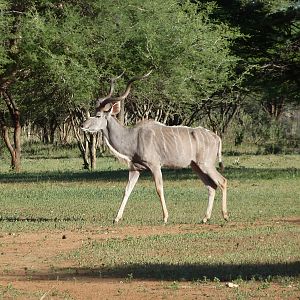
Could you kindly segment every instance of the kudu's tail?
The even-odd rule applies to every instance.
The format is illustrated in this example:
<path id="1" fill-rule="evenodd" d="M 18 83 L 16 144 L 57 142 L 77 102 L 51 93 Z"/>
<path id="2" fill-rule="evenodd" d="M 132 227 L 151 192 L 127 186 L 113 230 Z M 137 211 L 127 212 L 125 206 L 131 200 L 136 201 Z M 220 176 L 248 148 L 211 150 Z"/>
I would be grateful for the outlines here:
<path id="1" fill-rule="evenodd" d="M 219 166 L 221 173 L 223 173 L 225 168 L 223 163 L 222 160 L 222 141 L 220 137 L 219 138 L 218 153 L 218 158 Z"/>

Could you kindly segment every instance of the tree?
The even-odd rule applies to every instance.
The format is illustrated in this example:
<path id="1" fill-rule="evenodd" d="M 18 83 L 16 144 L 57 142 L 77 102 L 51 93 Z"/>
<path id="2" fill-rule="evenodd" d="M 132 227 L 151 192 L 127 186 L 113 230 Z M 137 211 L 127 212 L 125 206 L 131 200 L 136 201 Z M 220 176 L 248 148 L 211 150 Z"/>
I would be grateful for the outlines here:
<path id="1" fill-rule="evenodd" d="M 286 103 L 299 103 L 300 71 L 300 45 L 299 41 L 300 33 L 300 24 L 299 20 L 300 12 L 300 5 L 299 1 L 291 0 L 253 1 L 243 0 L 227 1 L 221 0 L 217 2 L 220 7 L 219 13 L 214 16 L 218 18 L 240 28 L 243 38 L 235 40 L 233 51 L 241 58 L 240 62 L 238 66 L 238 70 L 249 70 L 248 80 L 244 80 L 244 84 L 260 101 L 265 110 L 272 116 L 278 119 Z"/>
<path id="2" fill-rule="evenodd" d="M 256 141 L 261 140 L 267 141 L 266 136 L 273 136 L 274 127 L 280 126 L 281 118 L 286 110 L 299 105 L 300 96 L 300 59 L 299 50 L 300 24 L 299 20 L 300 12 L 300 2 L 291 0 L 277 0 L 267 1 L 257 0 L 253 1 L 243 0 L 228 1 L 224 0 L 216 0 L 219 9 L 214 11 L 212 17 L 233 27 L 238 26 L 242 36 L 234 40 L 231 49 L 234 54 L 240 58 L 236 71 L 237 75 L 242 74 L 240 94 L 243 100 L 237 115 L 239 132 L 252 130 Z M 239 135 L 239 141 L 244 134 Z M 249 127 L 249 120 L 253 121 Z M 204 1 L 208 4 L 212 1 Z"/>
<path id="3" fill-rule="evenodd" d="M 11 119 L 14 130 L 13 138 L 14 142 L 12 145 L 9 135 L 9 131 L 7 121 L 7 115 L 2 104 L 0 107 L 0 118 L 1 134 L 11 156 L 11 166 L 16 172 L 20 172 L 21 156 L 21 143 L 20 138 L 21 132 L 20 111 L 13 97 L 8 89 L 9 87 L 15 80 L 17 69 L 13 62 L 16 55 L 18 41 L 17 40 L 17 29 L 19 22 L 19 18 L 13 19 L 9 17 L 7 18 L 3 17 L 2 10 L 8 9 L 8 3 L 5 1 L 0 1 L 0 8 L 1 12 L 0 17 L 0 31 L 1 35 L 0 42 L 0 99 L 3 99 Z M 5 30 L 11 27 L 11 31 Z"/>
<path id="4" fill-rule="evenodd" d="M 121 67 L 126 68 L 128 76 L 143 72 L 151 67 L 155 67 L 155 72 L 143 83 L 137 84 L 125 105 L 130 122 L 149 117 L 169 124 L 191 124 L 197 119 L 198 115 L 194 113 L 196 109 L 199 113 L 203 104 L 209 102 L 214 104 L 218 97 L 210 97 L 224 90 L 228 90 L 237 85 L 235 70 L 238 58 L 230 53 L 230 47 L 233 40 L 240 36 L 237 30 L 229 27 L 223 23 L 210 21 L 210 15 L 216 7 L 211 4 L 207 5 L 195 4 L 183 0 L 181 6 L 175 1 L 136 1 L 121 1 L 115 8 L 109 1 L 101 4 L 97 16 L 99 23 L 115 24 L 114 20 L 118 20 L 117 25 L 111 27 L 110 36 L 114 36 L 117 42 L 114 47 L 113 57 L 108 57 L 111 47 L 105 47 L 104 57 L 109 61 L 121 61 Z M 98 35 L 109 42 L 109 38 L 103 32 L 103 26 L 98 26 Z"/>
<path id="5" fill-rule="evenodd" d="M 6 121 L 5 111 L 0 110 L 0 120 L 1 134 L 5 144 L 7 147 L 11 156 L 11 165 L 12 169 L 19 173 L 21 165 L 21 142 L 20 137 L 21 133 L 20 112 L 15 102 L 5 88 L 1 88 L 1 98 L 3 98 L 7 106 L 10 116 L 12 120 L 14 130 L 13 139 L 14 142 L 12 144 L 9 135 L 9 130 Z"/>
<path id="6" fill-rule="evenodd" d="M 20 157 L 20 132 L 21 122 L 25 123 L 25 117 L 34 119 L 42 125 L 48 118 L 55 127 L 59 119 L 64 117 L 70 106 L 75 107 L 79 100 L 92 98 L 94 80 L 97 75 L 98 71 L 89 58 L 90 53 L 88 45 L 91 41 L 86 27 L 79 24 L 80 14 L 75 7 L 62 5 L 51 1 L 43 1 L 38 4 L 34 1 L 2 1 L 0 5 L 1 12 L 0 17 L 1 32 L 5 33 L 1 39 L 0 53 L 1 57 L 0 66 L 0 82 L 1 98 L 7 106 L 2 106 L 1 121 L 2 131 L 6 131 L 4 137 L 11 154 Z M 7 137 L 9 132 L 9 124 L 6 117 L 6 108 L 10 114 L 14 125 L 14 132 L 15 148 L 9 145 Z M 20 171 L 20 161 L 12 158 L 12 166 L 16 171 Z M 21 117 L 21 111 L 24 117 L 22 121 Z"/>
<path id="7" fill-rule="evenodd" d="M 120 1 L 55 1 L 45 0 L 38 2 L 32 0 L 22 1 L 0 0 L 0 30 L 2 34 L 0 40 L 0 84 L 2 92 L 2 110 L 4 115 L 11 111 L 7 105 L 7 101 L 14 101 L 11 105 L 18 113 L 20 126 L 29 120 L 45 128 L 45 140 L 48 141 L 47 131 L 50 127 L 49 141 L 55 129 L 71 112 L 80 111 L 83 115 L 98 94 L 104 94 L 106 87 L 103 83 L 109 78 L 126 69 L 126 76 L 123 83 L 131 76 L 142 73 L 151 68 L 155 68 L 154 74 L 150 79 L 136 87 L 130 100 L 135 100 L 135 107 L 142 107 L 148 98 L 151 104 L 158 120 L 176 124 L 191 121 L 194 114 L 192 107 L 200 103 L 214 102 L 216 98 L 210 96 L 234 84 L 234 70 L 238 59 L 229 51 L 232 40 L 239 36 L 238 32 L 219 22 L 211 22 L 209 16 L 216 9 L 214 5 L 193 4 L 188 1 L 178 2 L 174 0 L 160 1 L 156 0 L 151 2 L 134 0 Z M 180 110 L 185 110 L 191 117 L 181 115 Z M 3 124 L 8 128 L 7 118 L 3 119 Z M 120 80 L 118 87 L 124 86 Z M 131 106 L 127 103 L 127 110 Z"/>

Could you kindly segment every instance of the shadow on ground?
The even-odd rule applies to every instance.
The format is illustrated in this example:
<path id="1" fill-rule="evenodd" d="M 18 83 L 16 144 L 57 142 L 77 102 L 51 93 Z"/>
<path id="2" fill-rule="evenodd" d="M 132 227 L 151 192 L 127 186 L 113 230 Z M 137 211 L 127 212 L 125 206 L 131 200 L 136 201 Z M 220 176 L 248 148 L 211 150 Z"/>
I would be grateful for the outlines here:
<path id="1" fill-rule="evenodd" d="M 92 171 L 94 172 L 86 171 L 71 172 L 73 171 L 56 172 L 28 173 L 21 173 L 17 174 L 13 173 L 5 173 L 0 174 L 0 183 L 29 183 L 49 181 L 57 182 L 62 181 L 72 182 L 81 181 L 127 181 L 128 175 L 128 169 L 120 169 L 118 170 Z M 241 180 L 262 179 L 271 180 L 277 178 L 283 178 L 290 179 L 300 177 L 300 169 L 295 168 L 279 169 L 263 169 L 235 167 L 227 167 L 223 175 L 229 180 L 236 179 Z M 163 169 L 163 176 L 165 180 L 184 180 L 196 178 L 196 176 L 191 169 L 187 168 L 188 169 Z M 152 179 L 151 175 L 149 171 L 142 172 L 141 179 Z"/>
<path id="2" fill-rule="evenodd" d="M 18 222 L 22 222 L 29 223 L 29 222 L 33 223 L 52 222 L 78 222 L 82 221 L 82 222 L 86 221 L 86 219 L 78 217 L 64 217 L 60 218 L 56 217 L 52 218 L 38 217 L 31 217 L 13 216 L 0 216 L 0 222 L 9 222 L 13 223 Z"/>
<path id="3" fill-rule="evenodd" d="M 224 281 L 229 281 L 238 279 L 245 280 L 272 280 L 284 276 L 294 277 L 299 276 L 300 268 L 300 262 L 291 262 L 293 263 L 261 264 L 213 264 L 209 265 L 185 264 L 180 265 L 158 264 L 142 264 L 124 265 L 113 268 L 106 268 L 105 266 L 97 268 L 71 268 L 54 270 L 52 274 L 39 274 L 35 271 L 31 276 L 32 279 L 39 280 L 70 280 L 76 278 L 92 278 L 119 279 L 162 280 L 178 281 L 187 280 L 208 280 L 213 281 L 217 280 Z"/>

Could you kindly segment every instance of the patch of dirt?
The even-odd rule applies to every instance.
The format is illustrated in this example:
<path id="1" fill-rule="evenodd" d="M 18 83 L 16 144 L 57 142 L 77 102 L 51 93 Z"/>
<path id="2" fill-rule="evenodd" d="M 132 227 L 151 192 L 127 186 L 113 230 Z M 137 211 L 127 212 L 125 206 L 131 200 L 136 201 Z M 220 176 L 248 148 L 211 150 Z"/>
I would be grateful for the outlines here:
<path id="1" fill-rule="evenodd" d="M 281 222 L 290 223 L 298 225 L 300 225 L 300 218 L 291 218 L 289 219 L 281 220 Z"/>
<path id="2" fill-rule="evenodd" d="M 7 299 L 128 299 L 132 300 L 139 299 L 224 299 L 224 291 L 227 298 L 235 299 L 239 293 L 247 297 L 254 296 L 262 298 L 282 299 L 282 295 L 290 295 L 289 299 L 297 299 L 295 291 L 297 287 L 293 286 L 284 286 L 271 283 L 265 288 L 259 289 L 259 283 L 253 282 L 243 283 L 237 288 L 228 288 L 221 282 L 196 283 L 185 281 L 176 282 L 152 280 L 140 280 L 132 278 L 103 278 L 89 277 L 72 272 L 61 277 L 55 277 L 54 269 L 62 267 L 60 262 L 56 259 L 57 255 L 66 253 L 79 248 L 90 240 L 104 240 L 110 238 L 118 238 L 183 233 L 198 233 L 224 230 L 224 226 L 228 229 L 233 228 L 250 227 L 249 224 L 229 223 L 223 226 L 217 225 L 183 224 L 179 225 L 155 226 L 130 226 L 122 227 L 122 225 L 108 227 L 88 228 L 84 230 L 68 231 L 48 231 L 24 233 L 0 233 L 0 298 Z M 273 220 L 273 226 L 288 222 L 300 225 L 299 218 L 289 220 Z M 64 262 L 63 268 L 73 268 L 72 261 Z M 267 226 L 271 224 L 262 222 L 250 225 L 251 226 Z"/>

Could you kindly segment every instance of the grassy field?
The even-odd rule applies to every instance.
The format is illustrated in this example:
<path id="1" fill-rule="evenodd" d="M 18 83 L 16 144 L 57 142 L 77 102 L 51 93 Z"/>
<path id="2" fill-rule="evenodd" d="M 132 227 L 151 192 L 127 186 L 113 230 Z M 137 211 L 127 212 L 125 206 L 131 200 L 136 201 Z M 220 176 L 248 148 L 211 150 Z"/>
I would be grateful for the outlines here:
<path id="1" fill-rule="evenodd" d="M 69 228 L 94 224 L 106 226 L 110 225 L 116 213 L 122 197 L 128 174 L 127 169 L 113 158 L 105 157 L 98 160 L 98 167 L 96 171 L 92 172 L 81 170 L 81 160 L 76 158 L 23 159 L 23 172 L 19 174 L 14 174 L 8 170 L 7 165 L 0 165 L 0 183 L 1 190 L 0 199 L 1 209 L 0 213 L 2 225 L 0 230 L 31 230 L 56 227 Z M 228 203 L 231 221 L 240 222 L 248 222 L 269 219 L 281 219 L 299 216 L 300 200 L 300 155 L 291 155 L 287 156 L 245 156 L 239 158 L 239 164 L 235 164 L 236 157 L 225 157 L 226 169 L 224 175 L 229 180 L 228 197 Z M 205 212 L 207 201 L 207 190 L 190 169 L 172 170 L 163 170 L 167 203 L 170 213 L 169 224 L 198 223 Z M 133 192 L 126 208 L 122 225 L 157 225 L 162 223 L 162 215 L 159 201 L 150 173 L 144 173 Z M 223 223 L 220 212 L 220 193 L 217 193 L 212 222 L 218 224 Z"/>
<path id="2" fill-rule="evenodd" d="M 22 237 L 57 234 L 79 234 L 84 237 L 82 243 L 58 253 L 54 253 L 47 258 L 48 266 L 45 276 L 50 280 L 54 278 L 91 278 L 101 281 L 109 279 L 128 284 L 120 288 L 121 292 L 106 297 L 125 299 L 122 289 L 142 294 L 150 296 L 147 284 L 141 288 L 141 282 L 146 280 L 155 284 L 151 291 L 155 290 L 153 299 L 166 299 L 170 296 L 185 299 L 201 299 L 207 294 L 211 300 L 215 294 L 221 299 L 250 299 L 254 297 L 280 299 L 297 299 L 299 295 L 299 274 L 300 174 L 300 155 L 261 156 L 243 155 L 239 157 L 229 156 L 224 158 L 226 169 L 224 175 L 229 181 L 228 195 L 229 223 L 224 223 L 221 214 L 220 192 L 217 193 L 211 222 L 208 226 L 199 224 L 207 206 L 207 190 L 190 170 L 164 170 L 165 194 L 170 217 L 168 225 L 162 227 L 162 213 L 151 176 L 147 173 L 143 174 L 130 198 L 122 222 L 115 227 L 112 222 L 120 204 L 127 178 L 127 169 L 113 158 L 107 157 L 98 159 L 98 169 L 93 172 L 81 170 L 81 160 L 62 152 L 52 155 L 34 153 L 23 158 L 23 173 L 15 174 L 8 171 L 8 166 L 0 160 L 0 252 L 6 267 L 0 270 L 0 299 L 13 295 L 20 299 L 39 299 L 49 290 L 43 285 L 40 292 L 21 287 L 15 283 L 17 271 L 13 265 L 5 262 L 5 254 L 11 251 L 5 238 Z M 26 283 L 41 279 L 41 266 L 32 267 L 26 266 Z M 63 288 L 50 293 L 51 299 L 84 299 L 70 291 L 66 293 Z M 239 288 L 224 288 L 225 282 L 235 282 Z M 128 298 L 135 299 L 133 294 Z"/>

